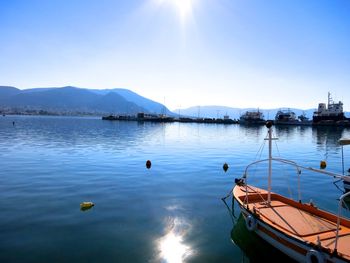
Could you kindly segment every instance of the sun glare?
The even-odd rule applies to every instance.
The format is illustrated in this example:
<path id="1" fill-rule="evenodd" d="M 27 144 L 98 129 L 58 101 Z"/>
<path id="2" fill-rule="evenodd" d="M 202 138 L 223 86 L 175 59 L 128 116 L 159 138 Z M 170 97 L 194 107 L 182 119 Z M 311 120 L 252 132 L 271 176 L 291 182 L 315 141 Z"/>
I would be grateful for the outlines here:
<path id="1" fill-rule="evenodd" d="M 192 8 L 192 4 L 191 0 L 170 0 L 175 6 L 177 9 L 181 18 L 181 19 L 185 19 L 189 13 L 190 13 Z"/>
<path id="2" fill-rule="evenodd" d="M 159 240 L 158 248 L 160 253 L 159 255 L 162 262 L 171 263 L 181 263 L 185 262 L 186 258 L 195 253 L 189 245 L 184 243 L 184 239 L 185 235 L 188 230 L 189 226 L 187 222 L 178 218 L 173 218 L 175 219 L 170 220 L 167 229 L 167 233 L 161 238 Z"/>
<path id="3" fill-rule="evenodd" d="M 158 3 L 161 4 L 168 4 L 175 8 L 178 14 L 181 21 L 182 22 L 184 23 L 188 17 L 189 16 L 191 15 L 192 11 L 193 4 L 193 0 L 158 0 Z"/>

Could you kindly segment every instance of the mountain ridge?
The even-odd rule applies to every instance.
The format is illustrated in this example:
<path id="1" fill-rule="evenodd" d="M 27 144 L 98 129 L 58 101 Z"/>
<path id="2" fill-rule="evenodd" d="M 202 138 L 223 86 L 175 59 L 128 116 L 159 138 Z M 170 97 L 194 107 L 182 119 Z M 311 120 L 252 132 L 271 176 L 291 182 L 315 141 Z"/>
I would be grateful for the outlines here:
<path id="1" fill-rule="evenodd" d="M 14 110 L 17 112 L 30 112 L 43 111 L 64 114 L 69 114 L 86 113 L 99 115 L 114 114 L 137 114 L 138 112 L 153 113 L 157 113 L 172 114 L 170 110 L 163 105 L 159 103 L 143 97 L 131 91 L 124 89 L 107 89 L 103 90 L 91 89 L 87 89 L 70 86 L 61 87 L 39 88 L 26 89 L 22 90 L 11 86 L 0 86 L 0 110 L 4 112 Z"/>

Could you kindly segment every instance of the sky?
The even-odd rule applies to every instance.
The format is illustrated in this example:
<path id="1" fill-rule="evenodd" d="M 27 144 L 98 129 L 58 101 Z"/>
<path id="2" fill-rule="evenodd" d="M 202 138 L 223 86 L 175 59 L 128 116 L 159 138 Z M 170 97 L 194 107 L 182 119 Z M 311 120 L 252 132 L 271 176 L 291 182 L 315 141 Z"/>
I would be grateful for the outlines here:
<path id="1" fill-rule="evenodd" d="M 268 109 L 282 107 L 306 109 L 316 108 L 319 102 L 327 102 L 327 93 L 330 92 L 334 101 L 344 102 L 344 110 L 350 111 L 350 0 L 344 0 L 56 0 L 0 0 L 0 85 L 14 86 L 20 89 L 70 86 L 99 89 L 123 88 L 131 90 L 142 96 L 164 104 L 172 110 L 194 106 L 216 105 L 232 107 Z"/>

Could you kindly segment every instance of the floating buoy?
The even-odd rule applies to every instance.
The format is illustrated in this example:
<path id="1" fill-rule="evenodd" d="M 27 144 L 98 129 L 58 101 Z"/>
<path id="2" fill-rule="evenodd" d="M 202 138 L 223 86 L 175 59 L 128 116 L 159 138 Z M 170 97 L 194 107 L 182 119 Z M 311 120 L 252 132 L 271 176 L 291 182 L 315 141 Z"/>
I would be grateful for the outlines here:
<path id="1" fill-rule="evenodd" d="M 94 203 L 92 202 L 82 202 L 80 205 L 80 209 L 83 211 L 90 209 L 94 206 Z"/>
<path id="2" fill-rule="evenodd" d="M 149 169 L 151 168 L 151 162 L 152 161 L 148 160 L 146 162 L 146 168 Z"/>
<path id="3" fill-rule="evenodd" d="M 225 163 L 224 162 L 223 167 L 224 172 L 228 172 L 227 171 L 229 167 L 227 163 Z"/>
<path id="4" fill-rule="evenodd" d="M 325 169 L 327 165 L 326 166 L 326 161 L 321 161 L 320 163 L 320 167 L 321 169 Z"/>

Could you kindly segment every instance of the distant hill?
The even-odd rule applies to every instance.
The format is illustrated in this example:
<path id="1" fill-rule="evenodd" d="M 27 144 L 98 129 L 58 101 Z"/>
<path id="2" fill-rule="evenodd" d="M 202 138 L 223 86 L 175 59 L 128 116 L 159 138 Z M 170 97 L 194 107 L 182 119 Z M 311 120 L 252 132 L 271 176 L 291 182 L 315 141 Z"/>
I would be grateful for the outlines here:
<path id="1" fill-rule="evenodd" d="M 20 90 L 14 87 L 8 86 L 0 86 L 0 99 L 5 99 L 9 97 L 18 93 L 20 93 Z"/>
<path id="2" fill-rule="evenodd" d="M 152 113 L 162 113 L 172 115 L 172 113 L 163 105 L 143 97 L 131 91 L 124 89 L 96 90 L 84 89 L 70 86 L 53 88 L 40 88 L 20 90 L 14 87 L 4 86 L 0 86 L 0 110 L 4 111 L 15 110 L 19 112 L 27 111 L 43 111 L 68 114 L 85 113 L 101 115 L 110 114 L 124 114 L 131 115 L 139 112 Z"/>
<path id="3" fill-rule="evenodd" d="M 170 115 L 173 113 L 167 109 L 163 104 L 156 102 L 141 96 L 127 89 L 101 89 L 103 90 L 96 89 L 92 89 L 89 91 L 93 91 L 97 94 L 102 94 L 104 95 L 113 92 L 118 94 L 128 101 L 132 102 L 143 108 L 147 109 L 148 112 L 155 113 L 162 113 Z"/>

